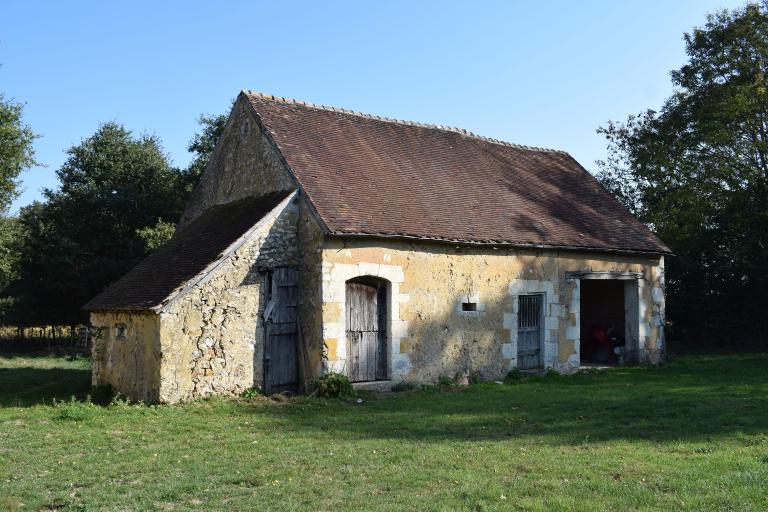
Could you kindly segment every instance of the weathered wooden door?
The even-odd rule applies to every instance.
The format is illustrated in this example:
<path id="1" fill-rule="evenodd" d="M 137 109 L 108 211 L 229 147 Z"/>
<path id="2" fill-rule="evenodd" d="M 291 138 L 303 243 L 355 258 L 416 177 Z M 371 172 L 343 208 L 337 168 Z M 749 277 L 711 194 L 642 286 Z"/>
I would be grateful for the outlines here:
<path id="1" fill-rule="evenodd" d="M 373 279 L 348 282 L 346 286 L 346 334 L 348 346 L 348 373 L 350 380 L 354 382 L 381 380 L 387 379 L 386 320 L 386 288 L 384 283 Z"/>
<path id="2" fill-rule="evenodd" d="M 264 365 L 264 390 L 266 394 L 271 394 L 286 391 L 296 392 L 298 388 L 298 335 L 296 309 L 298 296 L 298 271 L 293 268 L 285 267 L 274 270 L 268 278 L 269 282 L 267 305 L 264 312 L 265 330 Z"/>
<path id="3" fill-rule="evenodd" d="M 518 349 L 517 365 L 520 370 L 541 368 L 541 349 L 543 314 L 543 295 L 520 295 L 518 299 L 518 335 L 517 339 Z"/>

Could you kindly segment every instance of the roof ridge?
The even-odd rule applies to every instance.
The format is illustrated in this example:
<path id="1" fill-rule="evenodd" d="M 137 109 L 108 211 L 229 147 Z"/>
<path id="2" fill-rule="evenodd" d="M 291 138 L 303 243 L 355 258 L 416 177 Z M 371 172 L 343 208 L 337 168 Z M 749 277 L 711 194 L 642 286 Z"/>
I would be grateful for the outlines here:
<path id="1" fill-rule="evenodd" d="M 317 109 L 357 116 L 363 118 L 381 121 L 401 125 L 440 130 L 459 134 L 471 138 L 503 146 L 532 151 L 567 154 L 564 150 L 518 144 L 480 135 L 462 128 L 391 118 L 352 110 L 339 107 L 330 106 L 289 98 L 267 94 L 256 91 L 244 90 L 243 92 L 249 96 L 261 98 L 270 101 L 299 105 Z"/>

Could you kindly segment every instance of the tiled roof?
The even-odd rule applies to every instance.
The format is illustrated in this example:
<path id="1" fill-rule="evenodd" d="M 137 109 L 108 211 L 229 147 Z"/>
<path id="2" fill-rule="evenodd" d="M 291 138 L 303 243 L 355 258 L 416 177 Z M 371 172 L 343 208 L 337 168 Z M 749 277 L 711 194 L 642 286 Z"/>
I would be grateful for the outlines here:
<path id="1" fill-rule="evenodd" d="M 473 243 L 631 252 L 667 253 L 669 249 L 621 205 L 570 155 L 561 151 L 516 145 L 483 137 L 459 129 L 383 118 L 299 101 L 246 92 L 255 114 L 282 154 L 330 234 L 414 238 Z"/>
<path id="2" fill-rule="evenodd" d="M 278 193 L 256 198 L 249 198 L 223 205 L 213 206 L 185 228 L 175 234 L 171 240 L 151 254 L 119 280 L 87 304 L 84 310 L 149 310 L 159 306 L 191 280 L 205 272 L 211 265 L 219 260 L 254 226 L 290 194 Z"/>

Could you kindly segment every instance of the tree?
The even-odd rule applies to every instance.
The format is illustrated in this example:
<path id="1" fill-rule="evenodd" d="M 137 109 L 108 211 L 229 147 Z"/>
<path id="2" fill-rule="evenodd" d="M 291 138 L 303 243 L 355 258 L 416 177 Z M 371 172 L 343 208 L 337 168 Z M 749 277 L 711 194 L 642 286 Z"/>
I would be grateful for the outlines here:
<path id="1" fill-rule="evenodd" d="M 23 234 L 20 223 L 16 217 L 0 215 L 0 325 L 5 319 L 9 309 L 14 305 L 14 297 L 11 296 L 8 289 L 9 285 L 18 277 L 18 265 L 20 260 L 21 250 L 21 239 Z"/>
<path id="2" fill-rule="evenodd" d="M 684 35 L 688 63 L 670 74 L 675 90 L 658 111 L 649 110 L 622 123 L 611 123 L 599 130 L 608 140 L 608 158 L 600 164 L 599 178 L 609 190 L 668 244 L 676 255 L 668 259 L 668 316 L 679 334 L 694 337 L 741 338 L 755 335 L 768 326 L 768 297 L 763 292 L 768 286 L 768 82 L 768 5 L 751 4 L 733 11 L 723 11 L 709 16 L 706 25 Z"/>
<path id="3" fill-rule="evenodd" d="M 71 324 L 85 319 L 80 309 L 87 301 L 119 278 L 140 260 L 171 237 L 185 205 L 208 161 L 227 119 L 223 116 L 200 116 L 201 130 L 187 147 L 195 156 L 188 169 L 180 170 L 172 167 L 157 138 L 149 136 L 134 137 L 132 133 L 117 123 L 103 124 L 95 134 L 67 151 L 68 158 L 57 173 L 61 185 L 57 190 L 44 190 L 45 202 L 36 202 L 22 209 L 14 225 L 16 243 L 8 246 L 8 251 L 21 257 L 14 269 L 16 276 L 6 290 L 11 297 L 5 305 L 12 305 L 6 320 L 21 324 Z"/>
<path id="4" fill-rule="evenodd" d="M 136 232 L 139 237 L 143 242 L 147 252 L 151 252 L 157 249 L 171 238 L 175 232 L 175 224 L 159 219 L 158 220 L 156 225 L 137 229 Z"/>
<path id="5" fill-rule="evenodd" d="M 198 123 L 202 126 L 202 130 L 195 135 L 186 148 L 194 157 L 187 168 L 182 171 L 179 183 L 178 197 L 183 199 L 183 205 L 187 202 L 204 171 L 227 122 L 228 117 L 222 114 L 217 116 L 209 115 L 201 115 L 198 119 Z M 146 249 L 151 252 L 169 240 L 175 232 L 175 224 L 179 219 L 175 218 L 171 223 L 159 218 L 156 225 L 142 228 L 136 232 L 144 242 Z"/>
<path id="6" fill-rule="evenodd" d="M 209 161 L 211 156 L 228 120 L 228 115 L 222 114 L 218 115 L 201 115 L 198 119 L 198 124 L 202 127 L 201 131 L 197 133 L 189 143 L 186 149 L 195 156 L 192 161 L 184 172 L 184 178 L 183 183 L 184 187 L 185 197 L 189 196 L 201 177 Z"/>
<path id="7" fill-rule="evenodd" d="M 36 136 L 28 125 L 23 123 L 23 105 L 7 99 L 0 93 L 0 212 L 6 213 L 12 200 L 18 196 L 18 176 L 22 171 L 35 165 L 33 142 Z"/>
<path id="8" fill-rule="evenodd" d="M 7 99 L 0 93 L 0 320 L 2 320 L 13 301 L 8 295 L 7 287 L 17 277 L 20 252 L 20 225 L 14 217 L 8 216 L 8 209 L 11 203 L 18 195 L 18 177 L 22 171 L 35 165 L 33 142 L 36 136 L 28 125 L 23 123 L 23 105 Z"/>
<path id="9" fill-rule="evenodd" d="M 189 143 L 186 149 L 195 156 L 187 168 L 182 171 L 180 176 L 178 198 L 183 198 L 183 205 L 187 202 L 204 171 L 227 122 L 228 116 L 223 115 L 202 115 L 198 118 L 198 122 L 202 127 L 201 131 L 197 133 Z M 159 218 L 156 225 L 140 229 L 137 233 L 144 241 L 146 249 L 151 252 L 169 240 L 175 232 L 175 224 L 178 218 L 171 223 Z"/>
<path id="10" fill-rule="evenodd" d="M 27 323 L 73 323 L 82 317 L 80 308 L 107 285 L 120 277 L 148 253 L 145 241 L 140 234 L 142 229 L 155 226 L 160 222 L 176 222 L 186 199 L 178 195 L 181 173 L 170 165 L 157 138 L 150 136 L 134 137 L 130 131 L 115 123 L 106 123 L 95 134 L 67 151 L 68 157 L 57 173 L 60 183 L 59 190 L 44 190 L 45 202 L 33 204 L 21 211 L 20 220 L 26 234 L 23 244 L 19 280 L 12 286 L 20 301 L 15 314 Z"/>

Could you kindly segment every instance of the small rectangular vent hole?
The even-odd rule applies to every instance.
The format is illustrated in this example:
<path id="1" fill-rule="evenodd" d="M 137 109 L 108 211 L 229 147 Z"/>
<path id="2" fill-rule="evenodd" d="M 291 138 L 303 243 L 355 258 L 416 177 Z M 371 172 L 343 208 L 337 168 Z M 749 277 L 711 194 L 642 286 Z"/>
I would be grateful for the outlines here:
<path id="1" fill-rule="evenodd" d="M 463 302 L 462 305 L 462 311 L 477 311 L 477 303 L 475 302 Z"/>

